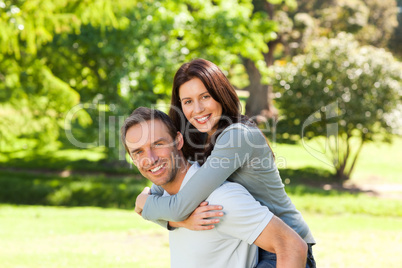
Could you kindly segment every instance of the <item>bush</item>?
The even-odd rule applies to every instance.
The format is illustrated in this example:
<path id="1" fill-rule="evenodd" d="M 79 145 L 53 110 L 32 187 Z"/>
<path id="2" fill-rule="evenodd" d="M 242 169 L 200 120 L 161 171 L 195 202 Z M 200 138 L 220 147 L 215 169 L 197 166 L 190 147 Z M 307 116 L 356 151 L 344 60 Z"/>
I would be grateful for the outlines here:
<path id="1" fill-rule="evenodd" d="M 397 111 L 402 95 L 402 64 L 393 58 L 392 54 L 384 50 L 369 46 L 361 47 L 351 34 L 340 33 L 336 38 L 315 40 L 309 47 L 306 54 L 294 57 L 292 61 L 284 66 L 273 66 L 275 75 L 274 84 L 277 94 L 277 103 L 283 111 L 283 116 L 277 126 L 277 132 L 286 134 L 287 136 L 296 135 L 303 139 L 309 139 L 321 136 L 326 138 L 325 145 L 328 149 L 331 161 L 336 170 L 337 178 L 341 181 L 349 179 L 363 144 L 380 138 L 388 141 L 392 139 L 392 133 L 398 125 L 400 112 Z M 359 140 L 360 144 L 353 149 L 351 139 Z"/>
<path id="2" fill-rule="evenodd" d="M 124 208 L 128 209 L 134 207 L 136 197 L 149 182 L 145 179 L 138 179 L 127 177 L 123 178 L 89 177 L 72 176 L 65 178 L 53 175 L 37 175 L 22 173 L 0 172 L 0 203 L 47 205 L 68 206 L 92 206 L 107 207 Z"/>

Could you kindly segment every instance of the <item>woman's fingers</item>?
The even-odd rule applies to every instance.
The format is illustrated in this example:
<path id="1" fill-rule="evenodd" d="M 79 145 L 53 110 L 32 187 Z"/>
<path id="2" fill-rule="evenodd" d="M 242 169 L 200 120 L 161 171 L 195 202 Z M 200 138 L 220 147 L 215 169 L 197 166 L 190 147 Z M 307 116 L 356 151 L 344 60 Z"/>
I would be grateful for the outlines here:
<path id="1" fill-rule="evenodd" d="M 150 188 L 148 187 L 144 187 L 143 191 L 140 193 L 144 194 L 148 194 L 149 196 L 150 192 Z"/>
<path id="2" fill-rule="evenodd" d="M 198 231 L 209 230 L 210 230 L 216 227 L 213 225 L 201 225 L 199 226 L 198 226 L 192 230 Z"/>
<path id="3" fill-rule="evenodd" d="M 204 201 L 198 206 L 202 207 L 203 206 L 207 206 L 208 204 L 208 202 L 206 201 Z"/>
<path id="4" fill-rule="evenodd" d="M 222 206 L 216 205 L 209 205 L 205 206 L 200 206 L 196 209 L 196 213 L 202 213 L 208 211 L 218 210 L 222 210 Z"/>
<path id="5" fill-rule="evenodd" d="M 215 224 L 219 223 L 220 220 L 218 219 L 209 219 L 207 220 L 200 220 L 196 226 L 194 226 L 193 230 L 209 230 L 215 228 Z"/>
<path id="6" fill-rule="evenodd" d="M 202 225 L 209 225 L 219 223 L 220 220 L 218 219 L 210 219 L 206 220 L 203 220 L 199 223 Z"/>
<path id="7" fill-rule="evenodd" d="M 219 211 L 207 211 L 209 212 L 199 213 L 197 216 L 200 218 L 207 219 L 205 218 L 219 217 L 223 216 L 223 212 Z"/>
<path id="8" fill-rule="evenodd" d="M 217 205 L 208 205 L 208 202 L 204 201 L 199 206 L 190 216 L 185 222 L 185 228 L 198 231 L 203 230 L 209 230 L 215 228 L 215 224 L 218 224 L 220 221 L 218 217 L 221 217 L 225 214 L 221 211 L 223 206 Z"/>

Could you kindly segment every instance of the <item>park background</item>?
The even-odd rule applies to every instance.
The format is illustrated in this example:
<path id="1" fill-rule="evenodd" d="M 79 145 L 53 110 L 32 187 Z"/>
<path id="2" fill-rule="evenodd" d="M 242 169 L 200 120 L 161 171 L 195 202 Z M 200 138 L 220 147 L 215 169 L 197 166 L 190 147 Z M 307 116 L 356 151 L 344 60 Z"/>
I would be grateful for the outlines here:
<path id="1" fill-rule="evenodd" d="M 309 224 L 317 241 L 314 252 L 318 267 L 400 267 L 402 244 L 402 121 L 402 0 L 334 0 L 328 1 L 280 0 L 214 0 L 139 1 L 113 0 L 0 0 L 0 267 L 169 267 L 168 231 L 142 219 L 133 212 L 135 197 L 148 183 L 129 162 L 119 139 L 119 127 L 126 116 L 136 107 L 145 106 L 167 110 L 174 73 L 181 64 L 195 58 L 204 58 L 214 62 L 223 70 L 237 90 L 245 113 L 256 121 L 269 140 L 288 193 Z"/>

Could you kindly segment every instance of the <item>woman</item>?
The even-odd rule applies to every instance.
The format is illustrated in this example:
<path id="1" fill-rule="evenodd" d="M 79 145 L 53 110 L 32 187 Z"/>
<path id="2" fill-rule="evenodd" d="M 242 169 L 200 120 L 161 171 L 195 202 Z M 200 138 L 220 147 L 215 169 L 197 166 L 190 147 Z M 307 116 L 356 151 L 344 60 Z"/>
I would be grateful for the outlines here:
<path id="1" fill-rule="evenodd" d="M 177 222 L 185 220 L 198 206 L 204 200 L 227 179 L 241 184 L 262 204 L 296 231 L 309 245 L 307 267 L 315 267 L 315 262 L 310 248 L 315 242 L 306 223 L 289 198 L 286 193 L 277 168 L 274 162 L 273 153 L 261 131 L 249 120 L 240 114 L 240 102 L 235 91 L 224 74 L 214 63 L 201 59 L 197 59 L 181 65 L 174 78 L 171 106 L 169 114 L 176 126 L 183 135 L 185 140 L 183 151 L 185 157 L 191 160 L 199 162 L 202 166 L 187 184 L 177 195 L 169 197 L 163 197 L 152 195 L 139 198 L 146 201 L 141 215 L 146 219 L 154 221 L 167 220 L 171 222 Z M 275 264 L 275 254 L 260 251 L 260 263 L 258 267 L 266 267 L 261 263 L 266 262 Z M 199 229 L 185 225 L 190 229 Z M 213 228 L 211 225 L 202 229 Z M 188 221 L 195 220 L 190 217 Z"/>

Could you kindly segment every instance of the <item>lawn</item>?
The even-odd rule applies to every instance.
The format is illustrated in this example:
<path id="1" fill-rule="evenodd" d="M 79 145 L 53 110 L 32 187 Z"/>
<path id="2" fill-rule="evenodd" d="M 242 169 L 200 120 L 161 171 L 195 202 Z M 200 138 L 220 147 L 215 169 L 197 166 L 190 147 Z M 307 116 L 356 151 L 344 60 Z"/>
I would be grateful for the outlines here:
<path id="1" fill-rule="evenodd" d="M 393 184 L 395 183 L 402 184 L 402 161 L 401 153 L 402 145 L 402 137 L 395 136 L 392 144 L 378 142 L 365 144 L 359 156 L 351 181 L 360 184 L 364 183 L 375 184 L 382 184 L 386 183 Z M 310 167 L 317 169 L 322 169 L 334 172 L 333 168 L 319 159 L 313 156 L 310 152 L 314 149 L 320 150 L 318 145 L 313 140 L 304 146 L 300 143 L 296 144 L 286 144 L 272 143 L 272 148 L 276 155 L 276 160 L 279 168 L 284 169 L 296 169 Z"/>
<path id="2" fill-rule="evenodd" d="M 126 210 L 91 208 L 72 208 L 29 206 L 0 206 L 0 253 L 1 267 L 5 268 L 10 267 L 121 267 L 167 267 L 169 261 L 168 243 L 166 237 L 166 232 L 157 226 L 144 221 L 138 216 L 131 212 Z M 159 259 L 154 258 L 157 254 Z"/>
<path id="3" fill-rule="evenodd" d="M 30 267 L 169 267 L 168 233 L 159 226 L 145 221 L 131 211 L 118 208 L 22 206 L 0 204 L 0 268 Z M 314 251 L 319 267 L 399 267 L 402 262 L 402 198 L 388 199 L 373 197 L 363 193 L 358 194 L 334 190 L 325 190 L 304 184 L 307 179 L 326 181 L 330 178 L 331 167 L 314 158 L 301 144 L 292 145 L 272 143 L 276 156 L 276 161 L 284 180 L 288 179 L 287 191 L 308 222 L 317 241 Z M 138 178 L 134 169 L 110 167 L 100 160 L 105 156 L 101 149 L 95 148 L 88 151 L 63 150 L 47 154 L 32 156 L 26 151 L 0 155 L 0 179 L 2 196 L 12 195 L 3 202 L 28 204 L 24 200 L 31 196 L 41 198 L 41 204 L 58 205 L 92 205 L 129 208 L 135 195 L 147 182 Z M 351 181 L 360 184 L 402 184 L 402 160 L 400 156 L 402 138 L 396 138 L 394 144 L 375 143 L 364 146 Z M 65 170 L 72 171 L 71 175 L 66 176 L 58 172 Z"/>
<path id="4" fill-rule="evenodd" d="M 169 267 L 168 232 L 156 225 L 145 221 L 131 211 L 115 209 L 85 208 L 76 208 L 0 205 L 0 252 L 1 268 L 26 267 L 133 267 Z M 312 213 L 303 213 L 312 230 L 317 241 L 317 245 L 313 248 L 318 267 L 399 267 L 402 262 L 402 257 L 400 253 L 402 240 L 402 218 L 386 216 L 381 217 L 363 214 L 355 214 L 343 213 L 336 215 L 328 215 Z"/>

